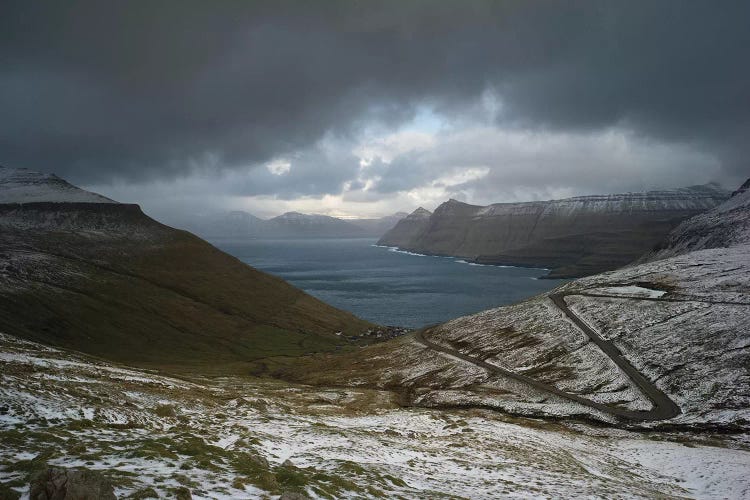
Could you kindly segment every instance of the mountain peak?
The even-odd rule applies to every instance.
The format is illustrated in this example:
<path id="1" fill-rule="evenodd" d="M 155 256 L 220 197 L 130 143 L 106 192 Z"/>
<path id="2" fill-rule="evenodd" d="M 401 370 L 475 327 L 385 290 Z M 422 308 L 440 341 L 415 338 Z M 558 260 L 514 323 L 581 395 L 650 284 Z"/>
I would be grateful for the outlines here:
<path id="1" fill-rule="evenodd" d="M 95 193 L 84 190 L 73 185 L 53 174 L 47 174 L 23 168 L 16 168 L 0 167 L 0 203 L 29 203 L 42 202 L 65 203 L 117 203 L 115 201 Z"/>
<path id="2" fill-rule="evenodd" d="M 416 219 L 429 218 L 432 214 L 431 212 L 420 206 L 410 214 L 406 218 L 412 219 Z"/>
<path id="3" fill-rule="evenodd" d="M 453 198 L 449 198 L 447 201 L 442 204 L 442 205 L 453 206 L 471 206 L 467 203 Z"/>
<path id="4" fill-rule="evenodd" d="M 746 191 L 750 190 L 750 178 L 744 182 L 738 189 L 733 192 L 732 191 L 731 197 L 734 197 L 741 194 L 746 192 Z"/>

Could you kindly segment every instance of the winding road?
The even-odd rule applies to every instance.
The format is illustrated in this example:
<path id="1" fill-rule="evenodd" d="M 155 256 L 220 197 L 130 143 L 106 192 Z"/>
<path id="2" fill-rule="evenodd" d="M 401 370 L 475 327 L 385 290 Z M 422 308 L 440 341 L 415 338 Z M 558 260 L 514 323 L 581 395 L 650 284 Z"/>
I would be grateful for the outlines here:
<path id="1" fill-rule="evenodd" d="M 633 366 L 613 343 L 604 339 L 569 308 L 564 299 L 568 295 L 578 295 L 578 293 L 561 293 L 549 295 L 552 302 L 631 379 L 643 394 L 652 402 L 653 406 L 650 410 L 631 410 L 619 407 L 606 405 L 578 395 L 560 390 L 553 386 L 489 363 L 451 348 L 445 347 L 430 341 L 426 336 L 431 329 L 421 330 L 415 333 L 415 339 L 427 347 L 475 365 L 489 371 L 529 385 L 535 388 L 576 403 L 581 404 L 604 413 L 632 421 L 655 421 L 673 418 L 681 413 L 680 408 L 668 396 L 637 370 Z"/>

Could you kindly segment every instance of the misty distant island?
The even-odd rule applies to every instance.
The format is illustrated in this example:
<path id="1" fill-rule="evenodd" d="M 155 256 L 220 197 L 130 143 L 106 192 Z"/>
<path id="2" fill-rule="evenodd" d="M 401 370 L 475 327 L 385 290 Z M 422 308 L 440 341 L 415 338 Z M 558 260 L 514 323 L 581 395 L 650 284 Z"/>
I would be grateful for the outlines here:
<path id="1" fill-rule="evenodd" d="M 205 238 L 263 238 L 267 239 L 282 238 L 378 238 L 394 227 L 398 221 L 409 215 L 401 212 L 379 218 L 365 219 L 342 219 L 325 215 L 288 212 L 269 219 L 261 219 L 245 211 L 235 210 L 231 211 L 195 215 L 189 218 L 174 217 L 169 221 L 172 225 L 189 230 Z"/>

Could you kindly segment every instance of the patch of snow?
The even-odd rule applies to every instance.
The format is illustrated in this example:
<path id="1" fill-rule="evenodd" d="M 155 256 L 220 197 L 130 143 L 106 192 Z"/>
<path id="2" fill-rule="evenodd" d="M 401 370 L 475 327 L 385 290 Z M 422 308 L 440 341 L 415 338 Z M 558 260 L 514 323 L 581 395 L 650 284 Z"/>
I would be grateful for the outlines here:
<path id="1" fill-rule="evenodd" d="M 89 192 L 72 185 L 53 174 L 45 174 L 26 169 L 16 169 L 0 167 L 0 203 L 64 202 L 105 203 L 118 203 L 110 199 L 95 193 Z"/>
<path id="2" fill-rule="evenodd" d="M 667 293 L 666 291 L 646 288 L 641 286 L 631 285 L 624 286 L 604 287 L 587 290 L 587 293 L 622 296 L 624 297 L 647 298 L 659 298 L 663 296 Z"/>

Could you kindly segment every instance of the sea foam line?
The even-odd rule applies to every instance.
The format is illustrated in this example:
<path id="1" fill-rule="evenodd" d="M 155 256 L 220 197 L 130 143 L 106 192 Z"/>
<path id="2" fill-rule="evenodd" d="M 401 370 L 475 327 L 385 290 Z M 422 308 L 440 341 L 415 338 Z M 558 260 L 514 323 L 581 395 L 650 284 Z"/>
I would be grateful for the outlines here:
<path id="1" fill-rule="evenodd" d="M 485 264 L 460 259 L 450 256 L 432 255 L 424 254 L 403 250 L 397 247 L 382 245 L 372 244 L 371 247 L 384 248 L 391 252 L 404 254 L 413 256 L 441 258 L 452 259 L 455 263 L 466 264 L 472 266 L 507 268 L 532 269 L 545 271 L 549 271 L 549 268 L 535 267 L 517 266 L 507 265 Z"/>
<path id="2" fill-rule="evenodd" d="M 475 262 L 467 261 L 463 259 L 456 259 L 455 262 L 458 263 L 466 264 L 472 266 L 490 267 L 507 268 L 512 268 L 517 266 L 502 265 L 484 264 L 483 264 Z"/>
<path id="3" fill-rule="evenodd" d="M 397 247 L 381 245 L 374 244 L 370 246 L 381 248 L 384 248 L 391 252 L 423 257 L 429 257 L 430 255 L 423 254 L 402 250 L 401 249 Z"/>

